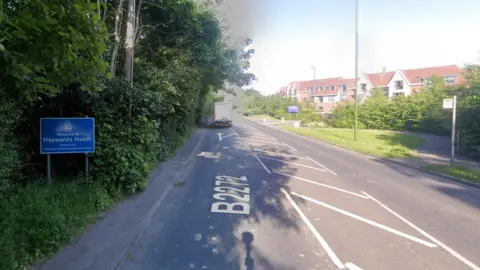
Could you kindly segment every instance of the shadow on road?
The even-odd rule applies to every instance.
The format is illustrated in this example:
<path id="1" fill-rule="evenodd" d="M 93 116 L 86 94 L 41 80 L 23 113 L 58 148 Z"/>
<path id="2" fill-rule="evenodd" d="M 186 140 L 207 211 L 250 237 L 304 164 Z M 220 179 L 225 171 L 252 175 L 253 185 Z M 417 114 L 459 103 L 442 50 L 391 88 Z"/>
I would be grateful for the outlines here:
<path id="1" fill-rule="evenodd" d="M 192 179 L 187 179 L 185 186 L 175 190 L 175 204 L 166 211 L 173 212 L 170 216 L 166 212 L 164 219 L 177 216 L 160 231 L 152 235 L 145 235 L 144 249 L 145 253 L 131 256 L 136 265 L 161 267 L 159 269 L 187 269 L 193 265 L 198 269 L 205 267 L 209 269 L 295 269 L 294 262 L 285 261 L 285 248 L 292 239 L 299 239 L 301 222 L 282 192 L 282 190 L 289 192 L 289 178 L 278 174 L 267 174 L 253 155 L 243 138 L 248 136 L 249 131 L 240 127 L 234 127 L 240 138 L 229 137 L 219 142 L 215 129 L 209 129 L 206 141 L 198 151 L 196 165 L 190 173 Z M 212 202 L 241 202 L 246 196 L 247 187 L 249 191 L 250 208 L 249 215 L 211 212 Z M 224 194 L 225 200 L 221 201 L 211 197 L 217 193 L 214 189 L 220 187 L 215 180 L 222 176 L 239 177 L 245 176 L 248 180 L 248 186 L 237 184 L 220 186 L 228 190 L 232 187 L 238 190 L 231 196 Z M 282 162 L 274 162 L 267 165 L 270 171 L 286 171 L 294 175 L 297 169 Z M 272 152 L 289 153 L 288 149 L 269 147 L 265 148 Z M 266 252 L 265 246 L 278 247 L 278 249 Z M 256 243 L 261 249 L 255 248 L 254 243 L 255 238 L 262 239 Z M 195 240 L 193 235 L 202 235 L 201 241 Z M 123 269 L 133 269 L 128 261 Z M 150 251 L 148 247 L 154 247 L 158 252 Z M 240 206 L 232 209 L 240 210 Z M 287 158 L 291 161 L 296 159 Z"/>
<path id="2" fill-rule="evenodd" d="M 408 177 L 409 180 L 426 182 L 426 185 L 435 190 L 443 194 L 447 195 L 460 201 L 466 204 L 480 209 L 480 189 L 473 187 L 465 186 L 448 180 L 441 177 L 430 174 L 423 172 L 401 165 L 393 163 L 392 162 L 380 159 L 376 159 L 375 162 L 382 164 L 387 167 L 403 175 Z M 438 184 L 432 183 L 431 179 L 438 181 Z"/>

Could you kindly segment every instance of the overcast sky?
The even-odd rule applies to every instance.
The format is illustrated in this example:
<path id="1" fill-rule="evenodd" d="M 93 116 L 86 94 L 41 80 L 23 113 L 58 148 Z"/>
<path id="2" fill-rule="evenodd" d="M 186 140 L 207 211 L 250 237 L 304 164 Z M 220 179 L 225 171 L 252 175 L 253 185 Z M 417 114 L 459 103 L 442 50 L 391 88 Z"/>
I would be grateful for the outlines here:
<path id="1" fill-rule="evenodd" d="M 313 71 L 310 66 L 316 66 L 316 78 L 337 76 L 354 77 L 354 45 L 355 0 L 224 0 L 222 10 L 230 26 L 230 32 L 237 37 L 250 36 L 254 42 L 253 46 L 256 52 L 251 61 L 251 71 L 259 78 L 254 87 L 265 94 L 271 94 L 290 81 L 313 79 Z M 400 1 L 382 0 L 360 0 L 360 13 L 359 18 L 360 72 L 380 72 L 383 66 L 391 70 L 453 64 L 463 65 L 478 60 L 480 56 L 480 0 L 404 0 Z"/>

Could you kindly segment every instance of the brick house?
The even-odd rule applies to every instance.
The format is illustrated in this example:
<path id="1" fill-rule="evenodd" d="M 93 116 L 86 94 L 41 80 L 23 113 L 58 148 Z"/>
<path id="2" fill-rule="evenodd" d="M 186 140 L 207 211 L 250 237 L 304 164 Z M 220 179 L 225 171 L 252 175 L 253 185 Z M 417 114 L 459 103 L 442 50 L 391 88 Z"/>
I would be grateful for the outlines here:
<path id="1" fill-rule="evenodd" d="M 372 89 L 377 88 L 383 89 L 386 96 L 390 97 L 401 96 L 408 96 L 419 92 L 423 87 L 429 83 L 428 78 L 434 75 L 443 77 L 447 85 L 456 85 L 466 83 L 462 75 L 463 70 L 459 67 L 454 65 L 390 71 L 383 67 L 382 72 L 362 74 L 358 79 L 359 90 L 358 95 L 361 103 L 372 94 Z M 282 97 L 289 97 L 297 100 L 301 102 L 311 101 L 318 110 L 326 113 L 330 112 L 336 107 L 344 103 L 354 99 L 355 83 L 355 79 L 351 78 L 335 77 L 330 78 L 314 80 L 290 82 L 286 87 L 282 87 L 277 93 L 282 95 Z"/>
<path id="2" fill-rule="evenodd" d="M 386 96 L 390 97 L 401 96 L 408 96 L 420 92 L 423 87 L 429 83 L 428 78 L 434 75 L 444 78 L 445 83 L 448 85 L 456 85 L 465 83 L 465 80 L 462 75 L 463 70 L 459 67 L 454 65 L 431 67 L 415 69 L 409 69 L 393 71 L 388 71 L 384 68 L 381 73 L 365 74 L 360 77 L 359 86 L 360 92 L 358 93 L 363 94 L 363 100 L 370 95 L 373 88 L 383 88 Z"/>

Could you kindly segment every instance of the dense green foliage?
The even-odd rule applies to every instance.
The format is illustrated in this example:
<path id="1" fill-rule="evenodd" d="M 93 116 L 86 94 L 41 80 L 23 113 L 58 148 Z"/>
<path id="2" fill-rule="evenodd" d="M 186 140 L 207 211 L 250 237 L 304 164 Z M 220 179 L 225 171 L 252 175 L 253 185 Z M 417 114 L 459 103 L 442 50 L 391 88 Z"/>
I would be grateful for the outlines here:
<path id="1" fill-rule="evenodd" d="M 480 156 L 480 85 L 474 71 L 479 67 L 468 67 L 466 75 L 469 84 L 456 87 L 446 86 L 441 78 L 435 77 L 430 78 L 433 84 L 423 89 L 420 93 L 406 97 L 397 97 L 389 100 L 384 95 L 382 90 L 374 90 L 371 97 L 359 106 L 359 128 L 389 130 L 403 130 L 432 133 L 443 135 L 449 135 L 451 131 L 451 110 L 443 109 L 442 104 L 444 98 L 448 98 L 457 94 L 457 129 L 460 134 L 460 150 L 469 155 Z M 339 128 L 354 128 L 354 104 L 347 104 L 335 110 L 330 122 L 331 126 Z"/>
<path id="2" fill-rule="evenodd" d="M 17 269 L 54 252 L 92 218 L 124 192 L 132 193 L 144 189 L 150 172 L 158 162 L 164 160 L 175 151 L 203 117 L 211 114 L 212 103 L 220 98 L 215 93 L 224 87 L 224 82 L 240 86 L 249 84 L 254 76 L 246 72 L 248 61 L 255 51 L 232 47 L 223 34 L 221 25 L 210 4 L 192 0 L 137 0 L 134 65 L 133 83 L 125 81 L 126 51 L 127 1 L 115 0 L 85 1 L 81 0 L 0 0 L 0 132 L 0 198 L 1 226 L 0 269 Z M 52 155 L 52 174 L 55 185 L 45 186 L 37 182 L 45 176 L 45 157 L 39 154 L 39 118 L 44 117 L 87 117 L 96 118 L 96 152 L 90 156 L 91 168 L 88 182 L 83 180 L 84 155 Z M 74 184 L 64 179 L 78 179 Z M 252 41 L 247 39 L 243 45 L 249 45 Z"/>

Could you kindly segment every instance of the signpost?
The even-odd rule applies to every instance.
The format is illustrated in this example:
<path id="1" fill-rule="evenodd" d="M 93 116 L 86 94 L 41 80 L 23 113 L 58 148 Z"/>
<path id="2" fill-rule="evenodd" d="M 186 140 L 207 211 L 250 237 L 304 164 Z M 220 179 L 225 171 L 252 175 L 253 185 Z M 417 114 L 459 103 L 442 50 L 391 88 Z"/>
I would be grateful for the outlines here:
<path id="1" fill-rule="evenodd" d="M 452 121 L 451 140 L 451 150 L 450 165 L 453 165 L 454 161 L 455 150 L 456 120 L 456 96 L 453 96 L 453 99 L 444 99 L 443 102 L 443 108 L 446 109 L 452 109 Z"/>
<path id="2" fill-rule="evenodd" d="M 88 153 L 93 153 L 95 149 L 95 129 L 94 118 L 40 118 L 40 154 L 47 154 L 47 175 L 48 183 L 51 184 L 51 154 L 60 154 L 85 153 L 85 174 L 88 179 Z"/>

